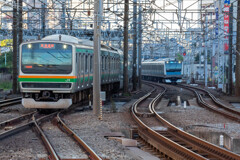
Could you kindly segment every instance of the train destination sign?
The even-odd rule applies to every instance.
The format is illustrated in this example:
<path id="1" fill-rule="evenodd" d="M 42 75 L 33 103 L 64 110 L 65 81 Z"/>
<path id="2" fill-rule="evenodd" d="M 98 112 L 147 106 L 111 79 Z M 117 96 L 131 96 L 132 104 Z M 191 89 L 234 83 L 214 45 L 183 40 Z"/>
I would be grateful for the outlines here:
<path id="1" fill-rule="evenodd" d="M 55 49 L 55 44 L 41 44 L 40 43 L 39 48 L 44 49 Z"/>

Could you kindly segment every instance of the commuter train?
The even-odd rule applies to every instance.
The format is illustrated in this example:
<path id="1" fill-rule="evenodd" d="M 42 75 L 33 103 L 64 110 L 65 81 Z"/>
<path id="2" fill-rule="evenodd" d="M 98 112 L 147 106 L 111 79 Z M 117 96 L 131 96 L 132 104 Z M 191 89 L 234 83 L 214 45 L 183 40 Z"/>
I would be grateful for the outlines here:
<path id="1" fill-rule="evenodd" d="M 176 61 L 175 59 L 165 58 L 166 59 L 151 60 L 153 59 L 147 60 L 142 62 L 142 79 L 147 80 L 155 81 L 158 82 L 175 83 L 181 81 L 182 77 L 182 72 L 183 68 L 182 63 L 181 61 Z"/>
<path id="2" fill-rule="evenodd" d="M 20 45 L 19 66 L 19 79 L 20 90 L 22 94 L 22 105 L 26 108 L 51 109 L 60 109 L 67 108 L 73 104 L 87 98 L 92 94 L 93 72 L 93 56 L 94 52 L 93 47 L 93 41 L 81 40 L 71 36 L 65 35 L 51 35 L 40 40 L 25 42 Z M 111 91 L 121 89 L 123 82 L 123 55 L 122 51 L 101 44 L 100 68 L 101 66 L 101 87 L 102 91 L 106 91 L 107 96 Z M 129 78 L 131 78 L 131 67 L 129 64 Z"/>

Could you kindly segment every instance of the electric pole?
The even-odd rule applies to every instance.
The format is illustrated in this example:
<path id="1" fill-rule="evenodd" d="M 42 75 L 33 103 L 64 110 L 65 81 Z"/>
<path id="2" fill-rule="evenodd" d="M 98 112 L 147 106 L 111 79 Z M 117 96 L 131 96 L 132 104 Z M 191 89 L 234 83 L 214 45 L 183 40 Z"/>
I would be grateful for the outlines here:
<path id="1" fill-rule="evenodd" d="M 22 16 L 22 0 L 18 0 L 18 14 L 19 12 L 18 17 L 18 54 L 19 52 L 19 45 L 22 43 L 23 39 L 23 35 L 22 28 L 23 24 L 22 26 L 23 22 L 22 24 L 23 21 Z"/>
<path id="2" fill-rule="evenodd" d="M 45 27 L 46 29 L 45 20 L 45 13 L 46 15 L 45 10 L 46 4 L 44 3 L 42 3 L 41 8 L 42 6 L 41 20 L 42 21 L 41 24 L 42 24 L 41 31 L 41 36 L 42 38 L 45 37 Z"/>
<path id="3" fill-rule="evenodd" d="M 126 93 L 128 92 L 128 28 L 129 12 L 129 0 L 125 0 L 124 9 L 124 60 L 123 64 L 124 72 L 123 79 L 124 77 L 123 86 L 123 92 Z"/>
<path id="4" fill-rule="evenodd" d="M 205 60 L 204 65 L 204 73 L 205 83 L 205 87 L 207 87 L 208 77 L 208 64 L 207 51 L 207 47 L 208 33 L 208 18 L 206 13 L 205 15 L 205 47 L 204 62 Z"/>
<path id="5" fill-rule="evenodd" d="M 135 0 L 133 2 L 133 68 L 132 77 L 133 87 L 133 91 L 136 91 L 137 87 L 136 73 L 137 65 L 136 67 L 136 62 L 137 56 L 136 58 L 137 52 L 137 26 L 136 28 L 137 24 L 136 25 L 137 17 L 137 1 Z"/>
<path id="6" fill-rule="evenodd" d="M 139 88 L 140 90 L 142 86 L 141 75 L 142 75 L 141 72 L 141 63 L 142 47 L 142 12 L 141 14 L 142 10 L 140 5 L 139 7 L 139 11 L 138 24 L 138 57 L 139 57 L 138 61 L 139 69 L 139 79 L 138 77 L 139 84 Z"/>
<path id="7" fill-rule="evenodd" d="M 229 65 L 228 70 L 229 68 L 228 75 L 228 94 L 231 95 L 232 95 L 232 87 L 233 83 L 232 78 L 232 42 L 233 26 L 233 7 L 231 4 L 230 8 L 229 17 L 229 23 L 230 21 L 229 26 L 229 62 L 228 67 Z"/>
<path id="8" fill-rule="evenodd" d="M 17 21 L 17 0 L 14 0 L 13 3 L 13 22 L 12 27 L 13 43 L 13 59 L 12 64 L 13 68 L 12 77 L 12 85 L 13 93 L 16 94 L 17 92 L 17 49 L 18 45 L 17 28 L 18 28 Z"/>
<path id="9" fill-rule="evenodd" d="M 100 81 L 101 83 L 100 70 L 100 63 L 101 45 L 101 28 L 102 10 L 102 0 L 95 0 L 94 3 L 94 61 L 93 80 L 93 111 L 95 115 L 99 116 L 100 112 L 100 96 L 101 86 Z"/>
<path id="10" fill-rule="evenodd" d="M 238 18 L 237 25 L 237 46 L 236 61 L 236 69 L 235 73 L 236 81 L 235 79 L 236 84 L 235 89 L 235 94 L 236 96 L 240 96 L 240 20 L 239 22 L 240 16 L 240 0 L 238 0 L 237 15 L 237 20 Z"/>

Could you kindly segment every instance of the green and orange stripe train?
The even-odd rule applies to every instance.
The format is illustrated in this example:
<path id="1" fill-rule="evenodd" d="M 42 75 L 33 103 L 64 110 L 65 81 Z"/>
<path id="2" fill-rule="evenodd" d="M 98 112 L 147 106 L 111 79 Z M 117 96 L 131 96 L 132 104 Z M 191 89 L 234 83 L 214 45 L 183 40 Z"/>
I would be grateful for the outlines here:
<path id="1" fill-rule="evenodd" d="M 20 89 L 23 97 L 22 102 L 23 106 L 27 108 L 48 109 L 61 109 L 70 107 L 73 104 L 93 96 L 92 95 L 93 71 L 93 42 L 91 41 L 78 39 L 74 37 L 66 35 L 52 35 L 46 37 L 41 40 L 31 41 L 25 42 L 20 45 L 19 74 L 18 80 L 20 85 Z M 111 92 L 117 90 L 122 87 L 123 76 L 123 55 L 121 50 L 103 45 L 101 45 L 101 53 L 100 58 L 101 62 L 100 66 L 101 76 L 101 86 L 102 90 L 107 92 L 107 96 Z M 129 69 L 129 78 L 131 78 L 131 70 Z M 130 64 L 129 68 L 131 68 Z"/>

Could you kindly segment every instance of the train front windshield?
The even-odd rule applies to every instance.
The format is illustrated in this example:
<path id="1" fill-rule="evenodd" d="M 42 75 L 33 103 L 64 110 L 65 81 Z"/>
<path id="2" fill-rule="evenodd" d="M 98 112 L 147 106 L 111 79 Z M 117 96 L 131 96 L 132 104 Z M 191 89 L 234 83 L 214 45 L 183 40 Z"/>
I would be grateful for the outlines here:
<path id="1" fill-rule="evenodd" d="M 47 43 L 41 42 L 43 43 L 36 43 L 26 44 L 22 45 L 21 69 L 23 73 L 36 74 L 68 74 L 72 72 L 72 47 L 73 46 L 60 43 Z"/>
<path id="2" fill-rule="evenodd" d="M 172 61 L 169 62 L 165 64 L 166 66 L 166 72 L 171 73 L 171 72 L 175 74 L 181 74 L 182 67 L 182 63 L 174 62 L 170 62 Z"/>

